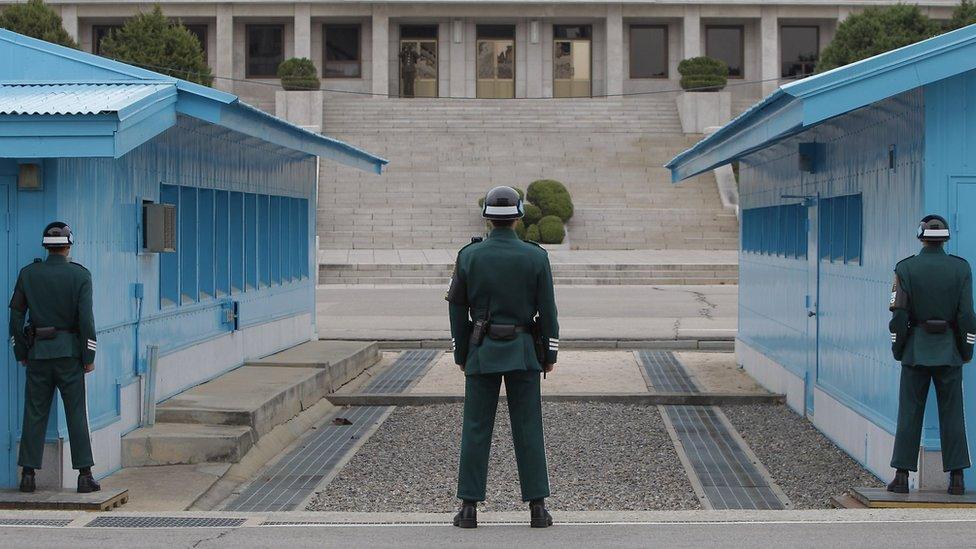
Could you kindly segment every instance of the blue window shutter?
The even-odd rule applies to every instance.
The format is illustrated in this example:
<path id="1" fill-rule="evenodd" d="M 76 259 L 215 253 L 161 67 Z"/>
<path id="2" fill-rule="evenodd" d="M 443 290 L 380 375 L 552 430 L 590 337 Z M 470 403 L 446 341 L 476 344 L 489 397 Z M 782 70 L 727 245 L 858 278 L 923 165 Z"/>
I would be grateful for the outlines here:
<path id="1" fill-rule="evenodd" d="M 846 235 L 848 227 L 847 218 L 847 197 L 834 197 L 831 211 L 831 230 L 830 249 L 831 253 L 830 258 L 831 262 L 838 262 L 843 263 L 844 259 Z"/>
<path id="2" fill-rule="evenodd" d="M 213 189 L 198 189 L 198 240 L 199 292 L 201 300 L 215 297 L 216 293 L 215 276 L 216 267 L 215 256 L 215 240 L 216 226 L 215 197 Z"/>
<path id="3" fill-rule="evenodd" d="M 258 218 L 257 207 L 258 199 L 257 195 L 250 193 L 244 194 L 244 218 L 243 225 L 245 238 L 244 239 L 244 246 L 245 288 L 248 290 L 254 289 L 258 287 Z"/>
<path id="4" fill-rule="evenodd" d="M 257 195 L 258 209 L 258 260 L 261 286 L 269 286 L 271 283 L 271 248 L 270 207 L 270 197 L 267 195 Z"/>
<path id="5" fill-rule="evenodd" d="M 245 286 L 244 249 L 244 195 L 240 192 L 230 192 L 229 197 L 229 264 L 231 292 L 235 294 L 244 290 Z"/>
<path id="6" fill-rule="evenodd" d="M 198 258 L 197 254 L 198 244 L 197 239 L 198 229 L 197 206 L 198 202 L 197 189 L 190 187 L 180 187 L 179 223 L 180 229 L 180 255 L 181 303 L 190 303 L 198 300 Z"/>
<path id="7" fill-rule="evenodd" d="M 179 286 L 180 282 L 179 263 L 179 249 L 177 252 L 159 253 L 160 273 L 159 307 L 164 308 L 179 305 Z M 161 184 L 159 202 L 165 204 L 171 204 L 177 207 L 177 219 L 179 219 L 179 187 Z"/>
<path id="8" fill-rule="evenodd" d="M 862 195 L 858 194 L 848 197 L 847 206 L 847 227 L 848 225 L 845 254 L 845 263 L 859 265 L 861 264 L 863 225 L 863 214 Z"/>
<path id="9" fill-rule="evenodd" d="M 300 199 L 300 206 L 301 214 L 299 218 L 302 227 L 300 232 L 302 241 L 307 243 L 311 241 L 309 222 L 309 203 L 308 199 Z M 301 273 L 303 277 L 309 277 L 309 254 L 310 244 L 306 244 L 301 247 L 302 252 L 300 257 L 301 263 Z M 317 254 L 318 250 L 316 248 L 313 252 Z M 316 257 L 316 266 L 317 264 L 317 255 Z"/>
<path id="10" fill-rule="evenodd" d="M 229 223 L 229 193 L 225 191 L 215 191 L 215 266 L 216 288 L 217 295 L 226 295 L 230 293 L 230 246 Z"/>
<path id="11" fill-rule="evenodd" d="M 282 251 L 281 216 L 281 198 L 277 196 L 270 196 L 269 201 L 269 261 L 271 273 L 271 284 L 280 284 L 282 280 L 282 268 L 281 259 Z"/>
<path id="12" fill-rule="evenodd" d="M 818 245 L 820 260 L 829 260 L 830 256 L 831 213 L 832 199 L 820 199 L 818 207 Z"/>

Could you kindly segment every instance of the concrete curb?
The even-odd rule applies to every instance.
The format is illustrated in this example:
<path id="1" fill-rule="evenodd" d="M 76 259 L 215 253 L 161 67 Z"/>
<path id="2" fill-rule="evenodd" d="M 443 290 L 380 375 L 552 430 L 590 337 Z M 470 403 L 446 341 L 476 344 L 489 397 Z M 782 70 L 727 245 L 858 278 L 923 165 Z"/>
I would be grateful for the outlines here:
<path id="1" fill-rule="evenodd" d="M 601 394 L 567 393 L 565 394 L 542 394 L 542 400 L 548 402 L 588 402 L 645 405 L 673 405 L 718 406 L 758 404 L 785 404 L 785 395 L 766 393 L 610 393 Z M 335 406 L 424 406 L 441 404 L 460 403 L 464 401 L 463 395 L 441 394 L 395 394 L 389 393 L 373 394 L 354 393 L 329 395 L 325 398 Z"/>

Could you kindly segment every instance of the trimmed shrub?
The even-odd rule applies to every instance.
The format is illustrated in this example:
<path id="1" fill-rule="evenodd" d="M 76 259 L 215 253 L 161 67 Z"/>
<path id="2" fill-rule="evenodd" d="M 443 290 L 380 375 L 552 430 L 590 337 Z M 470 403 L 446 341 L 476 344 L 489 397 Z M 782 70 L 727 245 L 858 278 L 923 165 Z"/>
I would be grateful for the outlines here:
<path id="1" fill-rule="evenodd" d="M 304 58 L 291 58 L 282 62 L 277 69 L 277 75 L 281 82 L 282 87 L 286 90 L 291 91 L 303 91 L 318 90 L 320 87 L 320 81 L 315 65 L 310 59 Z"/>
<path id="2" fill-rule="evenodd" d="M 178 22 L 174 22 L 165 16 L 158 5 L 149 12 L 139 14 L 128 20 L 122 28 L 110 34 L 101 43 L 102 54 L 116 60 L 145 68 L 160 73 L 205 85 L 211 85 L 213 79 L 211 71 L 204 59 L 202 47 L 197 37 Z"/>
<path id="3" fill-rule="evenodd" d="M 541 238 L 539 226 L 537 224 L 529 226 L 526 230 L 524 240 L 536 242 L 540 242 Z"/>
<path id="4" fill-rule="evenodd" d="M 537 206 L 531 203 L 525 203 L 524 207 L 525 209 L 524 223 L 528 226 L 536 224 L 543 216 L 542 210 Z"/>
<path id="5" fill-rule="evenodd" d="M 77 49 L 78 45 L 70 35 L 64 30 L 61 17 L 41 0 L 28 0 L 28 3 L 11 5 L 0 11 L 0 27 L 11 31 L 57 44 Z"/>
<path id="6" fill-rule="evenodd" d="M 541 240 L 540 242 L 546 244 L 561 244 L 565 236 L 565 229 L 563 221 L 557 216 L 551 215 L 542 218 L 536 226 L 539 230 Z"/>
<path id="7" fill-rule="evenodd" d="M 570 194 L 563 184 L 554 180 L 539 180 L 532 183 L 529 187 L 527 195 L 528 201 L 539 207 L 544 216 L 556 215 L 564 222 L 568 221 L 574 213 L 574 208 Z"/>
<path id="8" fill-rule="evenodd" d="M 823 72 L 914 43 L 934 36 L 941 31 L 940 26 L 922 12 L 918 6 L 901 4 L 886 6 L 872 6 L 865 8 L 862 12 L 850 15 L 838 25 L 834 38 L 823 51 L 816 67 L 816 72 Z"/>
<path id="9" fill-rule="evenodd" d="M 526 227 L 523 220 L 519 220 L 514 224 L 514 229 L 517 235 L 520 239 L 525 240 L 526 232 Z"/>
<path id="10" fill-rule="evenodd" d="M 700 91 L 719 91 L 726 86 L 728 77 L 728 67 L 723 61 L 708 57 L 702 56 L 682 60 L 678 66 L 678 71 L 681 75 L 680 84 L 683 90 Z"/>

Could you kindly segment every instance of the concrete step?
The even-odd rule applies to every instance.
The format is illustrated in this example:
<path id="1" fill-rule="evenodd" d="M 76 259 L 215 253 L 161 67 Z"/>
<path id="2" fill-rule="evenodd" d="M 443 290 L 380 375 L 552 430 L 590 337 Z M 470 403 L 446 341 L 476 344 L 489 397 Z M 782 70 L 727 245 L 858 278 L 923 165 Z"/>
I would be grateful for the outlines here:
<path id="1" fill-rule="evenodd" d="M 211 462 L 239 462 L 255 442 L 254 434 L 250 427 L 241 425 L 220 425 L 169 423 L 158 423 L 153 426 L 138 429 L 127 434 L 122 440 L 122 467 L 156 466 L 180 464 L 193 464 Z"/>

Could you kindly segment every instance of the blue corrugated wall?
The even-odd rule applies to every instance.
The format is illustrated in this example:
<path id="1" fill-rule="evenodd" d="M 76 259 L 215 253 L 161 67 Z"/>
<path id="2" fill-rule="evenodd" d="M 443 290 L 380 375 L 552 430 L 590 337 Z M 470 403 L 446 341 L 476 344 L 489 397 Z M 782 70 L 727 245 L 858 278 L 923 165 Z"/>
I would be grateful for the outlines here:
<path id="1" fill-rule="evenodd" d="M 119 419 L 119 388 L 133 381 L 136 371 L 144 366 L 136 361 L 137 301 L 133 290 L 136 282 L 145 285 L 138 359 L 144 361 L 145 345 L 158 344 L 163 355 L 226 334 L 231 328 L 221 319 L 221 301 L 232 299 L 240 302 L 240 326 L 246 327 L 298 314 L 314 314 L 314 238 L 292 244 L 305 247 L 303 256 L 308 262 L 305 275 L 221 297 L 169 307 L 160 307 L 160 254 L 138 253 L 142 238 L 137 226 L 143 200 L 160 201 L 160 184 L 302 198 L 310 211 L 305 212 L 306 235 L 314 235 L 316 159 L 192 119 L 181 116 L 177 125 L 119 159 L 53 159 L 43 162 L 44 191 L 37 192 L 10 192 L 16 251 L 10 254 L 10 286 L 20 266 L 45 253 L 38 243 L 43 226 L 53 218 L 68 222 L 76 234 L 72 259 L 87 266 L 94 276 L 94 298 L 99 347 L 96 372 L 88 378 L 89 414 L 93 431 Z M 22 388 L 24 374 L 12 364 L 5 365 Z M 13 162 L 1 161 L 0 172 L 17 173 Z M 20 402 L 12 407 L 19 414 L 11 426 L 19 432 Z"/>
<path id="2" fill-rule="evenodd" d="M 815 382 L 818 387 L 888 431 L 894 431 L 897 408 L 899 368 L 890 355 L 887 308 L 894 263 L 918 250 L 915 228 L 922 211 L 925 120 L 922 90 L 915 90 L 840 117 L 748 157 L 740 163 L 740 197 L 742 209 L 800 202 L 781 195 L 804 195 L 830 197 L 861 194 L 863 208 L 861 234 L 863 251 L 859 262 L 820 260 L 818 206 L 807 207 L 809 227 L 809 259 L 803 260 L 740 252 L 740 299 L 739 338 L 799 376 Z M 820 142 L 823 153 L 815 173 L 802 173 L 797 165 L 800 142 Z M 819 294 L 819 305 L 816 318 L 807 316 Z M 837 225 L 830 221 L 827 230 Z"/>

